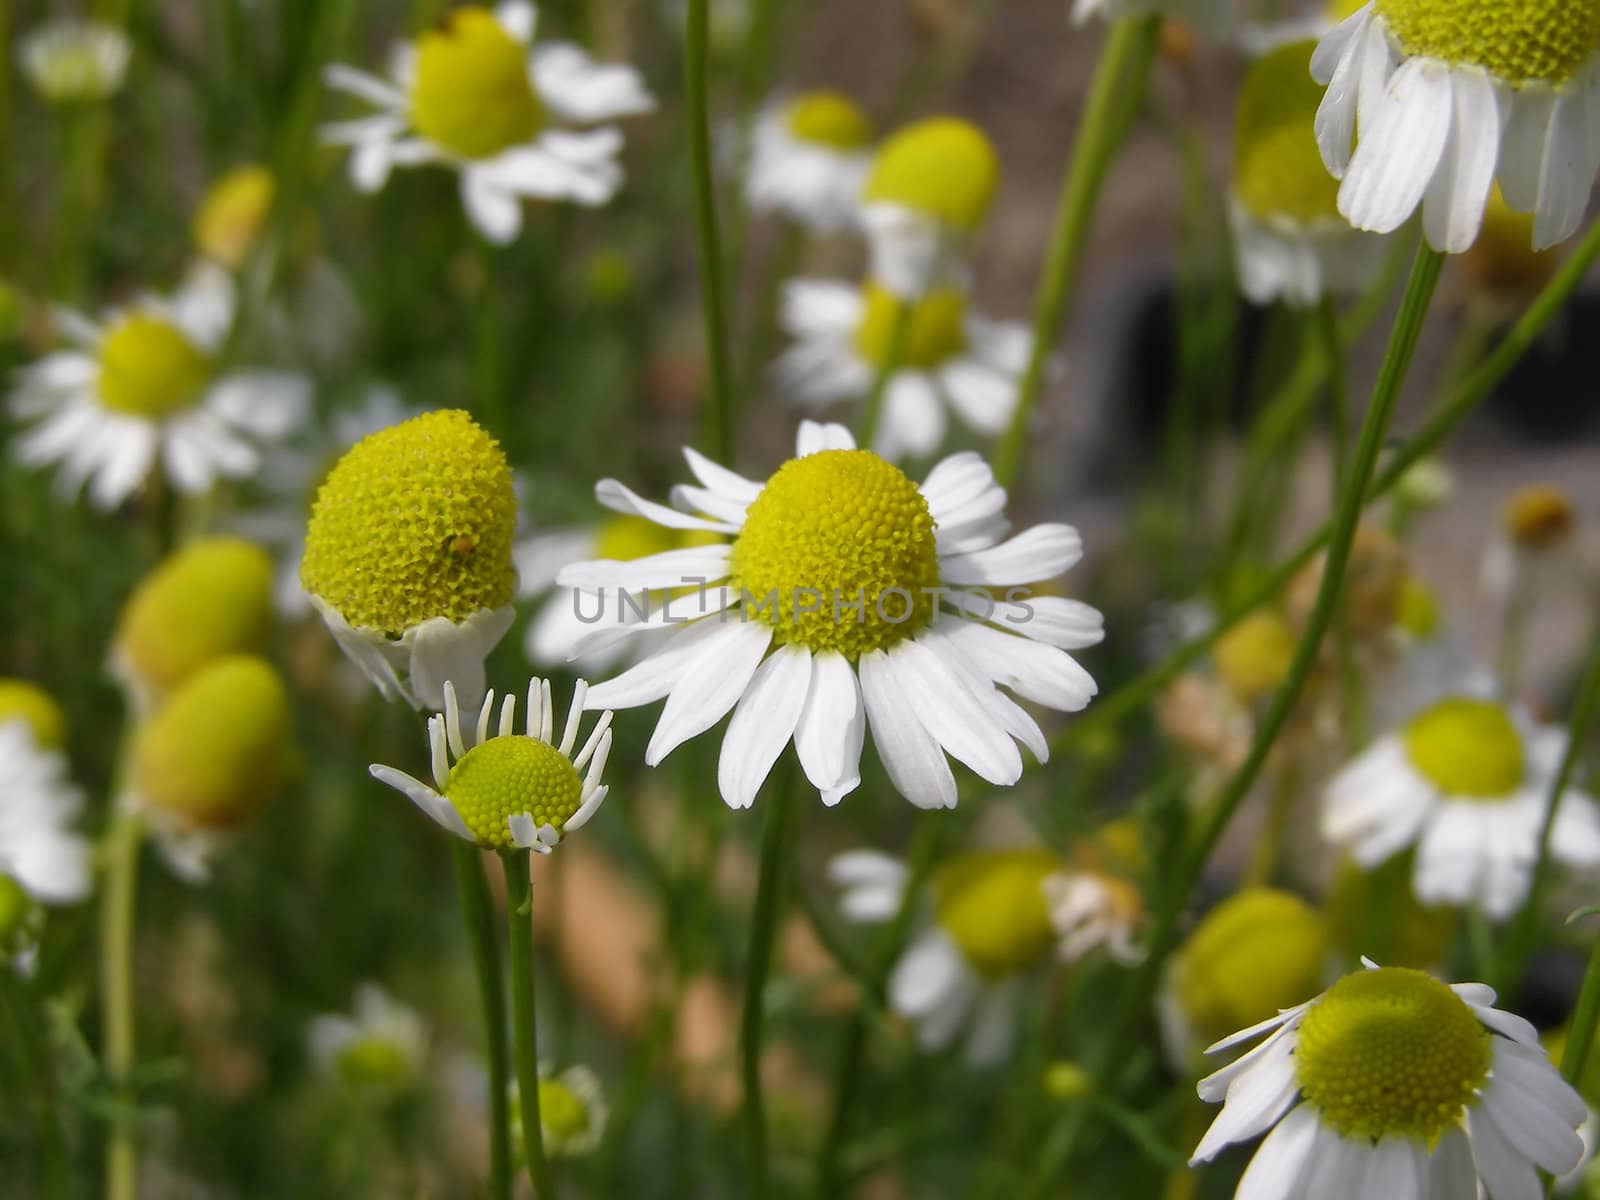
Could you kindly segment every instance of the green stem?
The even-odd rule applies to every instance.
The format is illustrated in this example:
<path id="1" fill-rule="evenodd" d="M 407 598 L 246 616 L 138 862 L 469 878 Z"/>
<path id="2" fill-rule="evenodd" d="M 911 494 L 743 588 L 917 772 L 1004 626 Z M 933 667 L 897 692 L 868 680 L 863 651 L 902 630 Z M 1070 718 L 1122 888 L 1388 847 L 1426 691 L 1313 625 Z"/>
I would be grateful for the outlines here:
<path id="1" fill-rule="evenodd" d="M 863 405 L 858 442 L 861 446 L 869 448 L 873 445 L 880 426 L 889 383 L 903 360 L 916 308 L 915 301 L 896 297 L 888 344 L 881 359 L 877 365 L 870 389 Z"/>
<path id="2" fill-rule="evenodd" d="M 464 920 L 478 982 L 485 1029 L 489 1085 L 490 1127 L 489 1200 L 510 1200 L 513 1182 L 511 1162 L 509 1107 L 510 1074 L 504 973 L 494 923 L 492 899 L 479 852 L 474 847 L 458 839 L 451 839 L 454 864 Z"/>
<path id="3" fill-rule="evenodd" d="M 1062 189 L 1044 269 L 1035 301 L 1031 351 L 1010 425 L 997 446 L 994 458 L 995 476 L 1002 485 L 1009 485 L 1017 472 L 1031 414 L 1043 386 L 1049 354 L 1066 315 L 1081 270 L 1084 244 L 1108 170 L 1123 140 L 1135 105 L 1139 102 L 1158 44 L 1160 17 L 1120 20 L 1111 30 L 1095 70 Z"/>
<path id="4" fill-rule="evenodd" d="M 1568 1083 L 1576 1086 L 1584 1071 L 1600 1019 L 1600 939 L 1592 948 L 1571 1022 L 1560 1069 L 1563 1077 Z"/>
<path id="5" fill-rule="evenodd" d="M 137 1152 L 131 1118 L 130 1076 L 135 1052 L 133 965 L 134 918 L 139 854 L 143 831 L 138 817 L 128 812 L 115 816 L 106 843 L 107 858 L 101 917 L 102 1060 L 107 1073 L 120 1096 L 122 1111 L 113 1117 L 105 1164 L 105 1194 L 108 1200 L 132 1200 L 137 1194 Z"/>
<path id="6" fill-rule="evenodd" d="M 762 1200 L 769 1192 L 766 1126 L 760 1069 L 765 1011 L 764 994 L 771 963 L 781 901 L 784 842 L 797 787 L 776 788 L 767 807 L 761 845 L 758 882 L 748 942 L 739 1043 L 744 1127 L 749 1159 L 749 1186 L 745 1194 L 752 1200 Z"/>
<path id="7" fill-rule="evenodd" d="M 734 396 L 727 328 L 726 275 L 718 224 L 708 107 L 709 0 L 688 0 L 684 72 L 695 202 L 695 217 L 703 310 L 710 376 L 712 443 L 716 458 L 731 464 L 734 452 Z"/>
<path id="8" fill-rule="evenodd" d="M 532 901 L 529 851 L 512 850 L 501 853 L 506 875 L 513 1029 L 515 1036 L 515 1060 L 525 1156 L 537 1200 L 552 1200 L 555 1196 L 549 1163 L 544 1149 L 540 1106 L 535 993 L 533 973 Z"/>

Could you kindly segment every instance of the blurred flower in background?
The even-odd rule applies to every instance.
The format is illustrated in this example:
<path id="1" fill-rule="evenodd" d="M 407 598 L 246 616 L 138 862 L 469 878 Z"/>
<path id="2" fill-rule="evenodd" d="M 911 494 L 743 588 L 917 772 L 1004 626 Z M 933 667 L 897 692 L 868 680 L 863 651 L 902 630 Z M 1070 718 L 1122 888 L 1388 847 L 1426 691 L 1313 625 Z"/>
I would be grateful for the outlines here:
<path id="1" fill-rule="evenodd" d="M 65 717 L 56 702 L 43 690 L 23 680 L 0 678 L 0 874 L 36 901 L 48 904 L 69 904 L 85 899 L 91 888 L 89 842 L 72 828 L 83 808 L 83 792 L 71 781 L 64 751 Z M 14 899 L 8 910 L 19 921 L 23 912 L 22 901 Z"/>
<path id="2" fill-rule="evenodd" d="M 421 1015 L 392 999 L 378 984 L 366 982 L 355 988 L 352 1014 L 333 1013 L 316 1016 L 309 1025 L 307 1040 L 313 1061 L 320 1070 L 358 1093 L 386 1099 L 411 1090 L 424 1072 L 427 1054 L 427 1032 Z"/>
<path id="3" fill-rule="evenodd" d="M 260 238 L 276 192 L 276 180 L 270 169 L 259 164 L 243 164 L 222 174 L 208 188 L 192 220 L 191 231 L 194 243 L 206 257 L 232 270 L 240 268 Z"/>
<path id="4" fill-rule="evenodd" d="M 26 33 L 18 42 L 17 55 L 25 77 L 41 99 L 50 105 L 82 105 L 104 102 L 122 88 L 133 47 L 126 33 L 114 24 L 68 17 L 51 21 Z"/>
<path id="5" fill-rule="evenodd" d="M 554 1158 L 577 1158 L 593 1152 L 603 1142 L 610 1113 L 599 1078 L 589 1067 L 579 1064 L 556 1073 L 545 1063 L 539 1067 L 539 1108 L 545 1152 Z M 521 1109 L 517 1085 L 512 1083 L 510 1108 L 513 1141 L 520 1162 L 522 1140 Z"/>
<path id="6" fill-rule="evenodd" d="M 871 161 L 871 127 L 863 111 L 847 97 L 834 91 L 811 91 L 766 108 L 755 120 L 745 186 L 750 207 L 757 212 L 777 212 L 813 234 L 832 234 L 855 228 L 859 219 L 859 194 Z"/>

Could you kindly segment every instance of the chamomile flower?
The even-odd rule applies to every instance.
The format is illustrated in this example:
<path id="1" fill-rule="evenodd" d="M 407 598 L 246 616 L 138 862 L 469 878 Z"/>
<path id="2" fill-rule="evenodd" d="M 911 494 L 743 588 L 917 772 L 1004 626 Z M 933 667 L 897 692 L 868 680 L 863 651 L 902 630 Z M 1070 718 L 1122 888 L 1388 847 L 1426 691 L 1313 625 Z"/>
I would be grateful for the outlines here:
<path id="1" fill-rule="evenodd" d="M 858 197 L 871 161 L 871 128 L 860 108 L 845 96 L 831 91 L 812 91 L 768 107 L 759 116 L 753 128 L 745 190 L 752 210 L 779 213 L 814 234 L 834 234 L 854 227 L 859 216 Z"/>
<path id="2" fill-rule="evenodd" d="M 1570 496 L 1561 488 L 1546 484 L 1533 484 L 1517 490 L 1501 506 L 1498 527 L 1486 546 L 1480 567 L 1480 583 L 1486 593 L 1498 602 L 1506 603 L 1519 588 L 1533 595 L 1563 578 L 1579 574 L 1577 543 L 1578 512 Z"/>
<path id="3" fill-rule="evenodd" d="M 352 1014 L 333 1013 L 316 1016 L 309 1026 L 308 1043 L 313 1061 L 320 1070 L 355 1090 L 392 1096 L 408 1090 L 421 1074 L 427 1053 L 427 1034 L 423 1021 L 415 1011 L 393 1000 L 380 986 L 366 982 L 356 989 Z"/>
<path id="4" fill-rule="evenodd" d="M 938 287 L 965 281 L 967 250 L 989 211 L 999 180 L 999 160 L 989 138 L 967 121 L 943 117 L 918 121 L 889 136 L 878 149 L 860 193 L 861 219 L 868 243 L 871 277 L 896 297 L 915 299 Z"/>
<path id="5" fill-rule="evenodd" d="M 300 571 L 301 583 L 341 647 L 386 698 L 399 698 L 415 707 L 442 707 L 447 680 L 474 707 L 485 690 L 484 659 L 512 624 L 515 575 L 511 557 L 517 507 L 510 468 L 498 443 L 458 409 L 424 414 L 361 439 L 329 472 L 313 504 Z"/>
<path id="6" fill-rule="evenodd" d="M 558 42 L 534 44 L 535 6 L 522 0 L 507 0 L 492 9 L 471 4 L 450 10 L 440 25 L 395 48 L 387 80 L 338 64 L 327 69 L 326 83 L 379 107 L 378 114 L 323 127 L 323 141 L 351 147 L 350 176 L 356 187 L 369 193 L 383 187 L 393 167 L 441 164 L 459 172 L 462 203 L 472 224 L 492 243 L 510 243 L 522 229 L 522 199 L 565 200 L 590 207 L 607 204 L 621 184 L 621 132 L 601 122 L 652 111 L 655 102 L 632 66 L 594 63 L 579 46 Z"/>
<path id="7" fill-rule="evenodd" d="M 692 587 L 695 593 L 636 620 L 612 620 L 582 643 L 582 652 L 636 636 L 664 637 L 658 649 L 618 676 L 590 690 L 587 702 L 593 708 L 635 707 L 667 699 L 645 755 L 650 766 L 733 711 L 719 761 L 718 786 L 730 807 L 748 807 L 791 737 L 806 775 L 829 805 L 856 788 L 867 726 L 895 788 L 922 808 L 954 807 L 957 789 L 946 751 L 994 785 L 1010 786 L 1022 775 L 1019 741 L 1042 761 L 1048 750 L 1038 724 L 995 685 L 1050 708 L 1078 712 L 1095 695 L 1095 683 L 1068 652 L 1102 640 L 1103 618 L 1086 604 L 1054 596 L 1035 597 L 1025 586 L 1063 573 L 1081 558 L 1081 538 L 1070 526 L 1046 523 L 1006 539 L 1005 493 L 979 455 L 968 452 L 943 459 L 920 486 L 887 461 L 856 446 L 844 427 L 803 422 L 795 456 L 759 485 L 686 449 L 698 485 L 674 489 L 675 509 L 645 500 L 614 479 L 596 485 L 599 502 L 673 528 L 727 534 L 733 541 L 621 562 L 595 561 L 566 567 L 556 582 L 597 596 L 611 616 L 652 589 Z"/>
<path id="8" fill-rule="evenodd" d="M 1355 227 L 1385 233 L 1398 229 L 1420 205 L 1427 242 L 1438 250 L 1460 254 L 1474 243 L 1496 178 L 1511 208 L 1535 214 L 1531 246 L 1540 250 L 1570 237 L 1583 217 L 1600 157 L 1592 113 L 1600 103 L 1600 8 L 1587 0 L 1372 0 L 1322 39 L 1312 60 L 1313 75 L 1328 88 L 1317 118 L 1317 138 L 1328 170 L 1342 180 L 1338 208 Z"/>
<path id="9" fill-rule="evenodd" d="M 890 358 L 901 303 L 912 303 L 897 366 L 887 385 L 882 417 L 872 450 L 889 460 L 933 454 L 944 441 L 948 410 L 985 437 L 999 435 L 1009 424 L 1033 340 L 1025 325 L 994 322 L 970 311 L 966 294 L 955 286 L 938 287 L 914 302 L 903 302 L 873 280 L 858 288 L 839 281 L 800 278 L 786 284 L 781 322 L 795 343 L 773 364 L 776 383 L 795 403 L 816 411 L 836 402 L 864 400 L 883 364 Z"/>
<path id="10" fill-rule="evenodd" d="M 966 1057 L 973 1065 L 992 1065 L 1007 1057 L 1015 1041 L 1020 983 L 1055 953 L 1068 962 L 1101 947 L 1123 962 L 1135 958 L 1131 932 L 1140 907 L 1130 887 L 1112 888 L 1112 879 L 1074 870 L 1058 856 L 1042 849 L 1018 848 L 965 852 L 943 865 L 929 880 L 925 919 L 888 980 L 891 1009 L 915 1025 L 918 1045 L 927 1052 L 949 1048 L 966 1029 Z M 829 866 L 830 879 L 842 890 L 840 907 L 847 919 L 864 923 L 890 921 L 901 907 L 908 876 L 904 863 L 876 852 L 860 851 L 837 856 Z"/>
<path id="11" fill-rule="evenodd" d="M 1381 271 L 1387 250 L 1385 239 L 1352 229 L 1337 210 L 1338 184 L 1322 167 L 1313 123 L 1323 94 L 1308 72 L 1314 42 L 1299 40 L 1270 51 L 1249 66 L 1236 107 L 1233 166 L 1228 205 L 1238 277 L 1244 294 L 1258 305 L 1280 300 L 1299 307 L 1315 304 L 1325 296 L 1361 292 Z"/>
<path id="12" fill-rule="evenodd" d="M 128 35 L 115 25 L 97 21 L 67 18 L 55 20 L 27 33 L 18 44 L 18 60 L 25 76 L 40 98 L 51 105 L 86 105 L 106 101 L 122 87 L 133 47 Z"/>
<path id="13" fill-rule="evenodd" d="M 405 795 L 445 830 L 482 848 L 503 850 L 514 847 L 546 853 L 590 820 L 609 790 L 600 782 L 612 744 L 611 713 L 605 711 L 575 755 L 587 684 L 578 681 L 559 744 L 553 740 L 554 708 L 549 681 L 530 681 L 524 734 L 515 733 L 515 696 L 507 694 L 496 716 L 493 691 L 486 696 L 475 722 L 465 735 L 453 686 L 444 684 L 444 710 L 428 719 L 434 787 L 382 763 L 370 766 L 372 776 Z"/>
<path id="14" fill-rule="evenodd" d="M 1243 1175 L 1236 1195 L 1254 1200 L 1347 1200 L 1356 1196 L 1400 1200 L 1472 1197 L 1481 1185 L 1491 1200 L 1517 1200 L 1543 1195 L 1537 1172 L 1565 1173 L 1578 1163 L 1583 1147 L 1576 1130 L 1587 1117 L 1586 1105 L 1550 1064 L 1531 1024 L 1494 1006 L 1495 992 L 1481 983 L 1447 985 L 1418 970 L 1369 967 L 1345 977 L 1322 994 L 1225 1039 L 1210 1049 L 1216 1053 L 1268 1035 L 1245 1055 L 1200 1082 L 1200 1097 L 1224 1107 L 1196 1149 L 1191 1164 L 1209 1161 L 1227 1146 L 1267 1134 Z"/>
<path id="15" fill-rule="evenodd" d="M 31 427 L 16 439 L 15 456 L 28 467 L 59 464 L 57 480 L 63 495 L 75 496 L 87 481 L 90 499 L 100 508 L 116 508 L 140 487 L 159 461 L 164 476 L 180 493 L 204 493 L 219 479 L 247 478 L 261 462 L 258 444 L 283 438 L 298 426 L 309 408 L 310 381 L 292 372 L 264 370 L 222 371 L 218 358 L 234 318 L 234 289 L 224 270 L 210 264 L 196 270 L 173 297 L 146 296 L 97 323 L 73 312 L 60 313 L 61 329 L 76 348 L 54 352 L 22 371 L 10 401 L 12 414 Z"/>
<path id="16" fill-rule="evenodd" d="M 588 1066 L 574 1065 L 558 1073 L 541 1063 L 539 1070 L 539 1104 L 541 1131 L 545 1150 L 549 1156 L 560 1158 L 582 1157 L 601 1145 L 609 1119 L 609 1110 L 599 1078 Z M 514 1081 L 509 1088 L 510 1131 L 514 1153 L 520 1163 L 525 1146 L 518 1086 Z"/>
<path id="17" fill-rule="evenodd" d="M 1158 15 L 1179 20 L 1210 35 L 1228 31 L 1237 17 L 1237 0 L 1073 0 L 1073 20 L 1081 25 L 1094 17 L 1109 21 Z"/>
<path id="18" fill-rule="evenodd" d="M 24 680 L 0 678 L 0 873 L 40 903 L 65 904 L 82 900 L 90 892 L 89 843 L 71 827 L 83 807 L 83 794 L 70 780 L 67 760 L 61 749 L 66 725 L 62 711 L 45 692 Z"/>
<path id="19" fill-rule="evenodd" d="M 1371 868 L 1409 845 L 1417 846 L 1412 886 L 1417 898 L 1426 904 L 1477 905 L 1493 920 L 1508 918 L 1527 895 L 1541 829 L 1568 736 L 1563 728 L 1536 725 L 1524 711 L 1498 701 L 1458 694 L 1435 701 L 1400 728 L 1378 739 L 1330 781 L 1323 795 L 1321 823 L 1324 836 L 1347 849 L 1360 865 Z M 1584 869 L 1600 868 L 1600 811 L 1590 796 L 1569 788 L 1560 805 L 1549 843 L 1553 858 L 1569 866 Z"/>

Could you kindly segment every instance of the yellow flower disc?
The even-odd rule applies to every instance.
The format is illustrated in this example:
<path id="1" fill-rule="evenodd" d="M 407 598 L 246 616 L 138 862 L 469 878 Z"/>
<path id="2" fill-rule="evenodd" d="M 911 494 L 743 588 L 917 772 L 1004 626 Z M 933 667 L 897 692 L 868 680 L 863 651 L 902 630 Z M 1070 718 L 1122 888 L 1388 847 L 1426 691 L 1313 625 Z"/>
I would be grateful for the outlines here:
<path id="1" fill-rule="evenodd" d="M 507 821 L 510 816 L 529 814 L 536 829 L 548 824 L 560 831 L 580 806 L 582 782 L 568 758 L 553 746 L 534 738 L 514 735 L 493 738 L 472 748 L 452 769 L 442 792 L 481 845 L 508 849 L 513 843 Z"/>
<path id="2" fill-rule="evenodd" d="M 1286 620 L 1276 612 L 1258 611 L 1240 621 L 1219 639 L 1213 648 L 1212 657 L 1218 675 L 1241 701 L 1249 702 L 1261 698 L 1276 689 L 1286 676 L 1296 648 L 1296 639 Z"/>
<path id="3" fill-rule="evenodd" d="M 415 72 L 410 99 L 412 123 L 421 136 L 468 159 L 491 157 L 509 147 L 529 141 L 544 125 L 545 111 L 529 80 L 528 48 L 511 36 L 486 8 L 471 6 L 450 11 L 439 28 L 421 34 L 415 42 Z"/>
<path id="4" fill-rule="evenodd" d="M 111 410 L 136 416 L 158 418 L 191 407 L 201 397 L 212 374 L 212 362 L 180 329 L 164 318 L 136 313 L 122 317 L 106 331 L 99 346 L 96 391 L 102 403 Z"/>
<path id="5" fill-rule="evenodd" d="M 970 965 L 985 978 L 1001 978 L 1026 971 L 1045 955 L 1056 938 L 1043 885 L 1046 878 L 1063 870 L 1063 863 L 1048 851 L 1027 849 L 972 852 L 957 857 L 939 871 L 932 880 L 936 921 Z"/>
<path id="6" fill-rule="evenodd" d="M 1571 536 L 1576 523 L 1576 513 L 1570 498 L 1564 490 L 1551 485 L 1533 485 L 1519 490 L 1506 503 L 1502 511 L 1502 524 L 1508 536 L 1523 549 L 1541 550 L 1562 544 Z"/>
<path id="7" fill-rule="evenodd" d="M 267 167 L 251 164 L 232 169 L 214 182 L 204 197 L 194 217 L 192 233 L 195 244 L 209 257 L 230 267 L 238 267 L 253 248 L 269 213 L 275 192 L 275 177 Z"/>
<path id="8" fill-rule="evenodd" d="M 414 1073 L 413 1061 L 405 1049 L 391 1039 L 379 1036 L 368 1035 L 355 1038 L 340 1049 L 335 1058 L 334 1066 L 339 1077 L 349 1086 L 391 1092 L 403 1090 L 412 1080 Z"/>
<path id="9" fill-rule="evenodd" d="M 1349 1138 L 1406 1137 L 1432 1147 L 1444 1132 L 1459 1122 L 1462 1111 L 1487 1078 L 1491 1059 L 1490 1035 L 1467 1004 L 1443 984 L 1421 971 L 1393 967 L 1350 974 L 1336 984 L 1310 1008 L 1300 1027 L 1294 1055 L 1297 1078 L 1306 1102 L 1316 1108 L 1323 1123 Z"/>
<path id="10" fill-rule="evenodd" d="M 938 567 L 933 518 L 917 486 L 900 470 L 868 450 L 829 450 L 791 460 L 776 471 L 747 510 L 746 521 L 729 554 L 733 587 L 746 591 L 745 613 L 774 627 L 777 644 L 800 644 L 815 652 L 834 650 L 853 660 L 869 650 L 887 648 L 926 627 L 932 620 L 935 596 L 921 589 L 938 587 Z"/>
<path id="11" fill-rule="evenodd" d="M 862 202 L 895 204 L 921 213 L 964 233 L 975 231 L 987 214 L 999 181 L 999 158 L 985 135 L 972 124 L 955 118 L 931 118 L 909 125 L 888 138 L 879 150 L 863 190 Z"/>
<path id="12" fill-rule="evenodd" d="M 1505 709 L 1500 704 L 1476 699 L 1452 698 L 1437 703 L 1410 720 L 1402 736 L 1411 765 L 1442 793 L 1462 798 L 1499 799 L 1511 794 L 1521 784 L 1524 772 L 1524 753 L 1521 735 Z"/>
<path id="13" fill-rule="evenodd" d="M 789 103 L 784 114 L 787 130 L 797 140 L 821 145 L 841 151 L 857 150 L 866 145 L 871 137 L 870 126 L 862 110 L 839 92 L 820 90 L 803 94 Z"/>
<path id="14" fill-rule="evenodd" d="M 540 1079 L 539 1084 L 540 1121 L 547 1136 L 559 1143 L 567 1142 L 582 1135 L 589 1130 L 591 1117 L 588 1107 L 569 1087 L 558 1079 Z"/>
<path id="15" fill-rule="evenodd" d="M 123 609 L 114 642 L 116 652 L 147 686 L 160 690 L 174 689 L 199 668 L 221 656 L 264 650 L 272 625 L 273 564 L 265 550 L 241 538 L 224 536 L 196 539 L 164 560 L 139 584 Z"/>
<path id="16" fill-rule="evenodd" d="M 967 299 L 958 288 L 944 287 L 936 289 L 914 303 L 899 360 L 901 368 L 920 370 L 931 369 L 960 354 L 966 345 L 965 316 Z M 863 287 L 864 312 L 855 335 L 855 348 L 864 360 L 877 367 L 885 365 L 889 359 L 902 300 L 873 281 Z"/>
<path id="17" fill-rule="evenodd" d="M 12 678 L 0 678 L 0 727 L 19 719 L 30 727 L 34 742 L 42 748 L 59 748 L 65 741 L 65 717 L 59 706 L 44 690 L 24 680 Z"/>
<path id="18" fill-rule="evenodd" d="M 341 458 L 318 491 L 309 525 L 300 578 L 307 591 L 331 606 L 353 627 L 379 630 L 393 638 L 431 618 L 442 616 L 459 623 L 482 611 L 498 609 L 511 601 L 516 577 L 510 556 L 517 509 L 510 470 L 500 446 L 463 411 L 450 410 L 426 414 L 366 437 Z"/>
<path id="19" fill-rule="evenodd" d="M 1301 222 L 1340 221 L 1337 205 L 1338 184 L 1323 164 L 1314 131 L 1314 119 L 1324 91 L 1310 75 L 1310 61 L 1315 42 L 1303 41 L 1281 46 L 1253 62 L 1245 75 L 1236 110 L 1233 179 L 1235 193 L 1245 210 L 1258 219 L 1286 218 Z"/>
<path id="20" fill-rule="evenodd" d="M 1590 0 L 1375 0 L 1375 8 L 1406 55 L 1432 57 L 1453 65 L 1477 65 L 1508 84 L 1519 85 L 1527 83 L 1562 84 L 1586 64 L 1600 42 L 1600 8 Z"/>
<path id="21" fill-rule="evenodd" d="M 137 795 L 187 829 L 224 831 L 238 828 L 256 816 L 282 787 L 292 766 L 292 717 L 287 690 L 271 666 L 257 657 L 235 656 L 214 662 L 194 675 L 138 733 L 134 747 L 134 777 Z"/>

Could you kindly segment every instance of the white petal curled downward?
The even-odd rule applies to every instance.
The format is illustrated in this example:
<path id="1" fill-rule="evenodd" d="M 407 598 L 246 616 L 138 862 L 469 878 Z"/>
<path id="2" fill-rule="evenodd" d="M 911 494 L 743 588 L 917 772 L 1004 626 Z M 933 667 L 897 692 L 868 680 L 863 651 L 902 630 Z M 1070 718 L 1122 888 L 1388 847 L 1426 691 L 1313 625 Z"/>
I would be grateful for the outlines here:
<path id="1" fill-rule="evenodd" d="M 923 932 L 901 957 L 890 977 L 889 994 L 891 1005 L 898 1014 L 915 1019 L 931 1013 L 953 994 L 960 992 L 969 972 L 958 948 L 935 926 Z"/>
<path id="2" fill-rule="evenodd" d="M 435 791 L 405 773 L 381 764 L 372 764 L 368 770 L 374 778 L 408 797 L 425 813 L 444 829 L 468 841 L 476 841 L 449 801 Z"/>
<path id="3" fill-rule="evenodd" d="M 1315 132 L 1324 163 L 1335 178 L 1344 178 L 1355 136 L 1363 51 L 1371 15 L 1369 8 L 1363 8 L 1322 37 L 1311 58 L 1311 75 L 1327 88 L 1315 118 Z"/>
<path id="4" fill-rule="evenodd" d="M 469 166 L 461 171 L 459 187 L 463 206 L 474 227 L 492 244 L 503 246 L 515 240 L 522 227 L 521 201 L 515 193 L 496 184 L 492 178 L 484 172 Z"/>
<path id="5" fill-rule="evenodd" d="M 1259 1147 L 1240 1180 L 1234 1200 L 1294 1200 L 1302 1194 L 1300 1187 L 1316 1145 L 1321 1128 L 1315 1109 L 1302 1103 L 1280 1121 Z"/>
<path id="6" fill-rule="evenodd" d="M 669 695 L 644 757 L 648 766 L 656 766 L 678 745 L 711 727 L 725 715 L 743 695 L 771 641 L 772 629 L 763 623 L 739 621 L 719 627 L 699 646 Z"/>
<path id="7" fill-rule="evenodd" d="M 668 695 L 695 661 L 705 643 L 723 629 L 717 622 L 708 620 L 694 623 L 671 634 L 660 648 L 616 677 L 590 687 L 583 702 L 587 711 L 634 708 L 651 703 Z"/>
<path id="8" fill-rule="evenodd" d="M 1192 1154 L 1191 1163 L 1210 1161 L 1227 1145 L 1251 1140 L 1273 1126 L 1289 1108 L 1298 1093 L 1298 1085 L 1293 1064 L 1293 1041 L 1286 1037 L 1277 1039 L 1264 1047 L 1249 1069 L 1239 1073 L 1227 1088 L 1224 1105 Z"/>
<path id="9" fill-rule="evenodd" d="M 940 747 L 915 714 L 914 707 L 921 698 L 906 695 L 899 686 L 885 652 L 874 650 L 859 657 L 858 666 L 862 693 L 874 740 L 888 775 L 898 791 L 915 804 L 924 808 L 954 808 L 957 798 L 954 777 Z"/>
<path id="10" fill-rule="evenodd" d="M 1424 229 L 1428 242 L 1436 249 L 1449 253 L 1463 253 L 1476 241 L 1495 172 L 1500 136 L 1500 116 L 1494 87 L 1485 71 L 1465 66 L 1451 72 L 1454 112 L 1447 145 L 1423 199 Z"/>
<path id="11" fill-rule="evenodd" d="M 718 769 L 719 788 L 725 802 L 734 809 L 750 807 L 772 767 L 793 734 L 807 697 L 812 671 L 811 654 L 804 646 L 782 646 L 760 664 L 738 702 L 721 747 Z"/>
<path id="12" fill-rule="evenodd" d="M 1452 71 L 1443 64 L 1430 59 L 1411 59 L 1402 64 L 1390 80 L 1387 101 L 1379 108 L 1375 122 L 1364 127 L 1338 195 L 1338 211 L 1357 228 L 1378 233 L 1394 232 L 1409 218 L 1423 198 L 1445 152 L 1456 117 Z"/>
<path id="13" fill-rule="evenodd" d="M 866 727 L 866 712 L 855 670 L 841 654 L 828 650 L 812 657 L 810 686 L 794 732 L 797 755 L 809 781 L 818 789 L 825 804 L 831 806 L 860 785 L 860 762 Z"/>
<path id="14" fill-rule="evenodd" d="M 1012 786 L 1021 776 L 1022 762 L 1018 749 L 1000 723 L 984 707 L 958 670 L 947 664 L 939 654 L 917 640 L 905 640 L 887 652 L 886 661 L 904 703 L 943 750 L 989 782 L 1001 786 Z"/>

